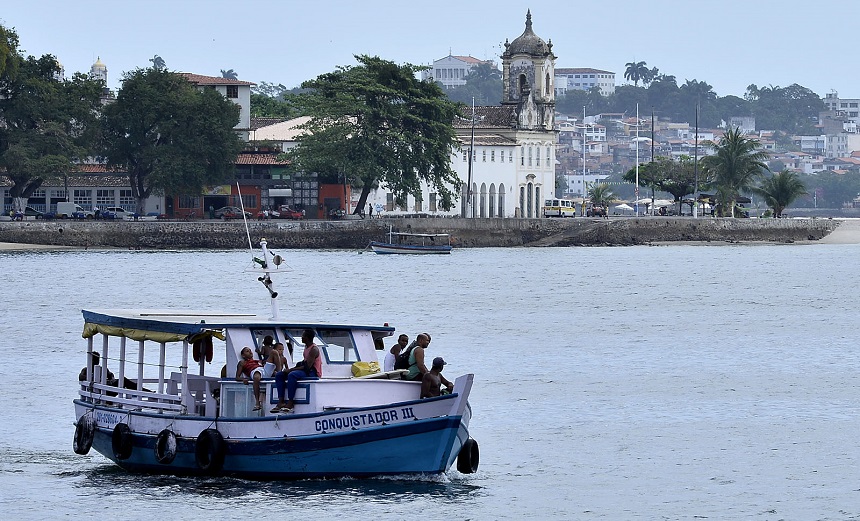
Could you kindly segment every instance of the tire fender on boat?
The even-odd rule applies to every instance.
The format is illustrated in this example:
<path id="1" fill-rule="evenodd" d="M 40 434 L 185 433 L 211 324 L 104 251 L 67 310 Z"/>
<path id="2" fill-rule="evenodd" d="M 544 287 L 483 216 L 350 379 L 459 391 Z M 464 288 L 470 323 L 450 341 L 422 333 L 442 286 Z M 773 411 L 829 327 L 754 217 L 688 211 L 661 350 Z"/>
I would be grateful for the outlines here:
<path id="1" fill-rule="evenodd" d="M 177 439 L 175 433 L 168 429 L 163 429 L 158 435 L 156 439 L 155 450 L 155 456 L 157 461 L 162 464 L 168 464 L 172 463 L 176 455 L 177 447 Z"/>
<path id="2" fill-rule="evenodd" d="M 226 445 L 222 435 L 217 429 L 205 429 L 197 437 L 195 449 L 195 459 L 199 468 L 208 474 L 213 475 L 220 472 L 223 466 L 226 449 Z"/>
<path id="3" fill-rule="evenodd" d="M 89 451 L 92 445 L 96 428 L 96 423 L 94 419 L 91 415 L 84 415 L 77 421 L 73 442 L 73 449 L 75 453 L 82 455 L 86 455 Z"/>
<path id="4" fill-rule="evenodd" d="M 479 463 L 479 450 L 477 442 L 469 437 L 463 445 L 457 458 L 457 470 L 464 474 L 476 473 Z"/>
<path id="5" fill-rule="evenodd" d="M 118 423 L 114 428 L 112 434 L 112 448 L 114 455 L 117 460 L 124 460 L 130 457 L 133 449 L 132 440 L 132 431 L 126 423 Z"/>

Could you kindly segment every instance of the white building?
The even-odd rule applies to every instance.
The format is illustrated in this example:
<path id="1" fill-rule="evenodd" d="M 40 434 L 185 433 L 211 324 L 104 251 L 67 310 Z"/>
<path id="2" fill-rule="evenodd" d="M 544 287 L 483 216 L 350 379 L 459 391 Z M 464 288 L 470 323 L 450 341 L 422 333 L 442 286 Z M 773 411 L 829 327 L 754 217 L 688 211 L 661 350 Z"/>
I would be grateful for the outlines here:
<path id="1" fill-rule="evenodd" d="M 249 141 L 250 121 L 250 101 L 251 87 L 256 84 L 250 82 L 219 77 L 206 76 L 192 73 L 180 73 L 178 74 L 201 89 L 206 88 L 213 88 L 240 107 L 240 117 L 238 122 L 234 127 L 244 141 Z"/>
<path id="2" fill-rule="evenodd" d="M 587 91 L 596 86 L 600 89 L 600 94 L 604 96 L 608 96 L 615 93 L 615 73 L 608 71 L 590 68 L 559 68 L 555 70 L 555 96 L 562 96 L 571 90 L 580 90 Z"/>
<path id="3" fill-rule="evenodd" d="M 526 17 L 525 31 L 510 43 L 506 41 L 503 55 L 503 99 L 501 105 L 476 107 L 473 122 L 470 108 L 454 123 L 461 145 L 452 158 L 452 166 L 462 181 L 459 207 L 446 211 L 437 205 L 437 195 L 424 186 L 420 199 L 409 195 L 405 207 L 394 206 L 394 195 L 383 186 L 371 192 L 368 202 L 395 214 L 424 213 L 434 215 L 454 215 L 485 218 L 540 217 L 544 198 L 554 196 L 557 133 L 555 127 L 554 55 L 551 41 L 547 43 L 533 33 L 530 11 Z M 469 171 L 469 150 L 472 144 L 473 128 L 475 136 L 471 175 Z"/>
<path id="4" fill-rule="evenodd" d="M 431 69 L 421 72 L 421 79 L 426 81 L 431 79 L 442 85 L 446 88 L 450 88 L 465 85 L 466 78 L 473 68 L 480 64 L 487 64 L 496 69 L 496 64 L 491 61 L 482 60 L 469 56 L 456 56 L 451 55 L 432 62 Z"/>

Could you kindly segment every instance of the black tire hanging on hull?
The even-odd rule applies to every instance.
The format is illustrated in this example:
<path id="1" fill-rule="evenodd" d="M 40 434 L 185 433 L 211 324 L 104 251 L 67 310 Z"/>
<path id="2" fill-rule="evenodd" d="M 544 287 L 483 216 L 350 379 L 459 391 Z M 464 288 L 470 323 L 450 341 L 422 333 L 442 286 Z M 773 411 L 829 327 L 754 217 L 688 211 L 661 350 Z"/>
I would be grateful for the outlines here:
<path id="1" fill-rule="evenodd" d="M 476 473 L 479 463 L 479 450 L 477 442 L 473 439 L 469 438 L 463 445 L 457 457 L 457 470 L 464 474 Z"/>
<path id="2" fill-rule="evenodd" d="M 96 423 L 94 419 L 91 415 L 84 415 L 77 421 L 73 442 L 73 449 L 75 453 L 82 455 L 86 455 L 89 451 L 92 445 L 96 428 Z"/>
<path id="3" fill-rule="evenodd" d="M 205 429 L 197 437 L 195 448 L 195 459 L 199 468 L 209 475 L 215 475 L 219 473 L 223 466 L 226 449 L 226 445 L 222 435 L 217 429 Z"/>
<path id="4" fill-rule="evenodd" d="M 132 441 L 132 431 L 126 423 L 118 423 L 113 430 L 112 435 L 112 448 L 114 455 L 117 460 L 123 460 L 127 459 L 131 456 L 133 448 Z"/>
<path id="5" fill-rule="evenodd" d="M 177 447 L 177 439 L 175 433 L 168 429 L 163 429 L 158 435 L 156 439 L 155 450 L 155 456 L 157 461 L 162 464 L 171 464 L 175 458 Z"/>

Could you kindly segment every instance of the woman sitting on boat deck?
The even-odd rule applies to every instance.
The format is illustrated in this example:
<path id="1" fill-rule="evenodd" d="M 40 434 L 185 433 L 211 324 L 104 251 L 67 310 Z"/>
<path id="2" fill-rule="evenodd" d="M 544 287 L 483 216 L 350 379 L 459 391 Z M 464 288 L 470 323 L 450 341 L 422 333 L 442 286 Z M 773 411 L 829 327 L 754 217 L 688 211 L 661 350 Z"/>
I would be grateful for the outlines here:
<path id="1" fill-rule="evenodd" d="M 236 376 L 236 381 L 243 381 L 246 386 L 249 382 L 249 378 L 253 380 L 253 387 L 256 403 L 253 409 L 255 411 L 262 409 L 261 402 L 260 381 L 263 376 L 263 367 L 259 361 L 253 358 L 253 353 L 250 347 L 244 347 L 241 352 L 242 360 L 238 361 Z"/>
<path id="2" fill-rule="evenodd" d="M 280 371 L 275 375 L 276 387 L 278 392 L 279 402 L 270 412 L 275 413 L 284 412 L 288 413 L 293 411 L 295 395 L 298 387 L 298 380 L 303 379 L 317 380 L 322 376 L 320 353 L 318 348 L 313 341 L 315 334 L 313 330 L 305 329 L 302 335 L 302 341 L 306 346 L 303 353 L 303 360 L 297 363 L 295 367 L 285 371 Z M 288 401 L 284 402 L 285 387 L 286 388 Z"/>

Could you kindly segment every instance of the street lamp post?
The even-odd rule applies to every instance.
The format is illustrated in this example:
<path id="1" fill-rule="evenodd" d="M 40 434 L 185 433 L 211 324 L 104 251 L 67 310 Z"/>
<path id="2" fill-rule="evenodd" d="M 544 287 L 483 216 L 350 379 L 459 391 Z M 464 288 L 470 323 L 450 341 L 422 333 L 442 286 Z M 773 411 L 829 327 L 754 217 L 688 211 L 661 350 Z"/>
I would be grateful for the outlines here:
<path id="1" fill-rule="evenodd" d="M 471 132 L 471 136 L 470 147 L 468 157 L 469 162 L 468 165 L 467 188 L 466 193 L 467 202 L 466 207 L 466 216 L 474 218 L 474 210 L 472 202 L 472 194 L 471 190 L 472 186 L 472 176 L 474 156 L 475 124 L 475 98 L 472 96 Z"/>
<path id="2" fill-rule="evenodd" d="M 635 184 L 634 188 L 635 202 L 635 213 L 638 218 L 639 214 L 639 105 L 637 102 L 636 109 L 636 136 L 635 140 L 636 144 L 635 165 Z"/>

